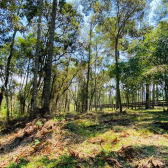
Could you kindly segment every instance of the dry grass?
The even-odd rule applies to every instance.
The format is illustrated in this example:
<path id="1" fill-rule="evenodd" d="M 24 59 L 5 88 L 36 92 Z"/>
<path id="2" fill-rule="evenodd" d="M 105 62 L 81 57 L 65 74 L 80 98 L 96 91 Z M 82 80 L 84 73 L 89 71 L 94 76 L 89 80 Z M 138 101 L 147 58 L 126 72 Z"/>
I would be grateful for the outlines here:
<path id="1" fill-rule="evenodd" d="M 29 168 L 48 167 L 127 167 L 168 167 L 168 141 L 167 130 L 162 128 L 162 127 L 167 119 L 167 114 L 165 114 L 161 111 L 151 110 L 149 111 L 130 111 L 126 114 L 122 114 L 107 111 L 98 113 L 92 112 L 80 115 L 69 115 L 62 117 L 57 116 L 57 118 L 53 119 L 37 118 L 30 122 L 28 122 L 24 128 L 18 129 L 13 133 L 1 136 L 0 141 L 0 167 L 25 167 Z"/>

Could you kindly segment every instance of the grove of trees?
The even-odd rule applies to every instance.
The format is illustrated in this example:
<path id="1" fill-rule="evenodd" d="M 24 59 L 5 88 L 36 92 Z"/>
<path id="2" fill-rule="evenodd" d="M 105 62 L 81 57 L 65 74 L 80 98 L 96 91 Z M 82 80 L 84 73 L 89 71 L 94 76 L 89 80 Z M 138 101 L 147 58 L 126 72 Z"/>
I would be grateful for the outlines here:
<path id="1" fill-rule="evenodd" d="M 51 1 L 47 0 L 4 0 L 0 2 L 0 110 L 0 117 L 6 117 L 8 122 L 13 117 L 25 115 L 35 116 L 41 113 L 42 115 L 73 111 L 83 113 L 92 110 L 97 111 L 98 105 L 105 104 L 116 104 L 116 108 L 121 112 L 123 111 L 122 103 L 139 102 L 146 101 L 146 109 L 152 108 L 151 101 L 155 102 L 160 99 L 165 100 L 168 104 L 168 23 L 167 19 L 168 3 L 166 0 L 160 0 L 157 6 L 151 6 L 153 0 L 92 0 L 88 1 L 84 0 L 76 1 L 55 0 Z M 151 9 L 154 9 L 153 15 L 151 17 Z"/>

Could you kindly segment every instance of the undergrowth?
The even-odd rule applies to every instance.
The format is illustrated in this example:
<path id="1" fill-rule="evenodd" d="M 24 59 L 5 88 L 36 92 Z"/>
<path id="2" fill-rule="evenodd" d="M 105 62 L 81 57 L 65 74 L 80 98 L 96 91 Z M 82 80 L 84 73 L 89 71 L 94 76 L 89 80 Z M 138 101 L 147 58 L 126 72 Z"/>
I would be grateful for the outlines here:
<path id="1" fill-rule="evenodd" d="M 18 130 L 8 135 L 2 135 L 0 141 L 0 148 L 1 152 L 0 157 L 0 167 L 17 168 L 34 168 L 43 167 L 50 168 L 58 167 L 62 168 L 85 167 L 103 167 L 141 167 L 146 165 L 151 166 L 164 167 L 168 166 L 168 137 L 167 133 L 168 129 L 167 114 L 160 109 L 155 109 L 151 110 L 129 110 L 125 115 L 107 110 L 97 112 L 91 112 L 84 114 L 69 114 L 58 116 L 51 120 L 48 120 L 41 118 L 36 119 L 26 124 L 25 127 Z"/>

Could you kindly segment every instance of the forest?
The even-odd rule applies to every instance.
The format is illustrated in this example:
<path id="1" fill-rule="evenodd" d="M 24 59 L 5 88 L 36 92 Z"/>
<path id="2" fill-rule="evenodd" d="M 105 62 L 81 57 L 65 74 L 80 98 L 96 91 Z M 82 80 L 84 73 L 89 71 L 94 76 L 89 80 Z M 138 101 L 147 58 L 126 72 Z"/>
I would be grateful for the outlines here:
<path id="1" fill-rule="evenodd" d="M 93 167 L 98 168 L 107 167 L 132 167 L 143 168 L 154 167 L 161 168 L 168 167 L 168 40 L 168 0 L 68 0 L 1 0 L 0 5 L 0 167 L 17 168 L 47 167 L 75 168 Z"/>

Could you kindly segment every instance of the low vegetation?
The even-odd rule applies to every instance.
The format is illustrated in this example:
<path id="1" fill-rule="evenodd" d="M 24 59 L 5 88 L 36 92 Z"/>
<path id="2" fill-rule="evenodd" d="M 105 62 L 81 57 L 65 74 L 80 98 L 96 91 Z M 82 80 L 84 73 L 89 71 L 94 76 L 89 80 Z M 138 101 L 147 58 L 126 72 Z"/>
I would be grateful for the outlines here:
<path id="1" fill-rule="evenodd" d="M 30 121 L 30 119 L 19 119 L 12 123 L 13 127 L 12 133 L 10 129 L 10 124 L 1 126 L 0 151 L 1 151 L 0 158 L 0 167 L 17 168 L 36 168 L 43 167 L 50 168 L 54 167 L 67 168 L 79 167 L 77 168 L 92 167 L 118 167 L 140 167 L 164 167 L 168 166 L 168 130 L 167 113 L 163 112 L 163 109 L 159 109 L 143 110 L 128 110 L 124 115 L 117 112 L 112 112 L 106 109 L 97 112 L 90 112 L 83 114 L 71 113 L 66 113 L 66 115 L 60 114 L 53 119 L 49 117 L 47 118 L 43 118 L 39 117 Z"/>

